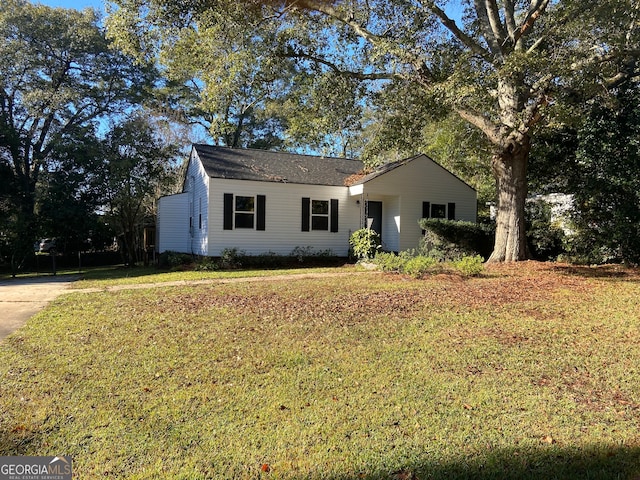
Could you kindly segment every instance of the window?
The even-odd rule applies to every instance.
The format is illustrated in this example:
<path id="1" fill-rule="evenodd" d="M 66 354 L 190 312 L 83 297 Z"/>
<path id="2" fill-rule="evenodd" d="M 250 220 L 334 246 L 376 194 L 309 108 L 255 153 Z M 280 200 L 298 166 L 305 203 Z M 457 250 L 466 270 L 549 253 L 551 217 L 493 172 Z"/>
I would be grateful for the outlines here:
<path id="1" fill-rule="evenodd" d="M 338 199 L 324 200 L 312 200 L 309 198 L 302 198 L 302 231 L 311 231 L 309 230 L 338 232 Z"/>
<path id="2" fill-rule="evenodd" d="M 433 218 L 439 218 L 443 219 L 446 218 L 446 205 L 444 204 L 431 204 L 431 208 L 430 217 Z"/>
<path id="3" fill-rule="evenodd" d="M 227 193 L 224 196 L 224 202 L 223 225 L 224 230 L 243 229 L 248 229 L 265 230 L 266 222 L 265 223 L 266 211 L 265 205 L 266 199 L 265 195 L 247 196 L 236 195 Z"/>
<path id="4" fill-rule="evenodd" d="M 456 204 L 452 202 L 446 204 L 432 204 L 426 201 L 422 203 L 422 218 L 437 218 L 442 219 L 455 220 L 456 218 L 455 210 Z M 425 231 L 422 229 L 422 233 L 424 236 Z"/>
<path id="5" fill-rule="evenodd" d="M 311 205 L 311 230 L 329 230 L 329 201 L 323 200 L 312 200 Z"/>
<path id="6" fill-rule="evenodd" d="M 235 196 L 235 206 L 234 210 L 235 228 L 254 228 L 255 204 L 255 198 L 252 196 Z"/>
<path id="7" fill-rule="evenodd" d="M 194 208 L 193 201 L 189 200 L 189 228 L 190 236 L 193 237 L 194 235 Z"/>

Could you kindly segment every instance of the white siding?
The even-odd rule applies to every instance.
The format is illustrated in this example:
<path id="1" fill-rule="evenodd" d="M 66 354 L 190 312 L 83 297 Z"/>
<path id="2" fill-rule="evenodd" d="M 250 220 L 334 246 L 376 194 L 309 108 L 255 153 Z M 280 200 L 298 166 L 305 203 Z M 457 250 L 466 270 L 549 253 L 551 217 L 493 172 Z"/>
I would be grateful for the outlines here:
<path id="1" fill-rule="evenodd" d="M 157 236 L 157 246 L 158 252 L 171 251 L 175 251 L 185 253 L 190 253 L 189 220 L 188 215 L 184 215 L 188 210 L 188 194 L 183 193 L 164 197 L 161 197 L 158 201 Z"/>
<path id="2" fill-rule="evenodd" d="M 347 256 L 349 247 L 348 242 L 350 234 L 360 227 L 360 207 L 356 202 L 356 198 L 348 196 L 348 188 L 340 186 L 321 186 L 233 180 L 210 178 L 209 239 L 209 255 L 218 257 L 225 248 L 237 248 L 251 255 L 256 255 L 271 252 L 281 255 L 288 255 L 297 247 L 312 247 L 315 251 L 330 250 L 337 256 Z M 223 230 L 223 199 L 225 193 L 246 196 L 265 195 L 265 230 L 243 229 Z M 315 200 L 325 200 L 338 199 L 339 219 L 338 232 L 322 231 L 313 231 L 303 232 L 301 228 L 302 202 L 303 196 Z"/>
<path id="3" fill-rule="evenodd" d="M 417 222 L 422 216 L 422 202 L 441 204 L 456 203 L 456 220 L 476 221 L 477 203 L 475 190 L 424 155 L 412 160 L 371 180 L 364 185 L 364 195 L 373 200 L 377 197 L 388 197 L 383 203 L 383 212 L 387 225 L 394 220 L 386 215 L 399 216 L 396 220 L 399 229 L 397 248 L 390 248 L 394 241 L 388 237 L 389 249 L 399 251 L 418 247 L 421 236 L 421 230 Z M 385 229 L 383 225 L 383 242 L 385 239 Z"/>
<path id="4" fill-rule="evenodd" d="M 193 149 L 187 170 L 185 179 L 184 192 L 188 194 L 189 199 L 187 208 L 184 213 L 187 218 L 187 223 L 191 217 L 190 241 L 189 246 L 189 252 L 198 255 L 210 255 L 208 249 L 208 212 L 209 208 L 208 199 L 208 189 L 210 180 L 197 156 Z"/>

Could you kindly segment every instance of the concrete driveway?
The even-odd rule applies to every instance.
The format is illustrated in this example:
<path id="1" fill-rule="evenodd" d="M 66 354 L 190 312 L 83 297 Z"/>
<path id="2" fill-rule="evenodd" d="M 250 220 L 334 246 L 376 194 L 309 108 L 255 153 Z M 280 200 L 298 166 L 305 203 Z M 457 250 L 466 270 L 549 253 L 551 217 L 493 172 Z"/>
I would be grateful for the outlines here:
<path id="1" fill-rule="evenodd" d="M 0 281 L 0 341 L 25 324 L 28 319 L 69 288 L 72 282 L 78 279 L 78 276 L 46 276 L 31 278 L 25 278 L 5 280 Z"/>

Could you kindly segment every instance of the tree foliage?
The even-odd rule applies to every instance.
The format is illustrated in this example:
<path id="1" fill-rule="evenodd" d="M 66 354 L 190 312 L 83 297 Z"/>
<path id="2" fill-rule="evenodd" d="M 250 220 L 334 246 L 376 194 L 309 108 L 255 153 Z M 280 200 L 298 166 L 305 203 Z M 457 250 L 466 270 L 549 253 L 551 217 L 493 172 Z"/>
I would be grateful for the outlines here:
<path id="1" fill-rule="evenodd" d="M 37 189 L 42 175 L 47 174 L 49 182 L 53 177 L 49 169 L 55 160 L 53 154 L 56 146 L 79 128 L 94 125 L 105 116 L 122 111 L 133 102 L 138 102 L 149 84 L 149 72 L 138 67 L 126 56 L 111 48 L 95 12 L 89 9 L 81 11 L 34 5 L 23 0 L 5 0 L 0 5 L 0 128 L 0 158 L 5 182 L 12 184 L 4 198 L 14 211 L 2 230 L 10 232 L 13 256 L 18 258 L 30 251 L 37 232 Z"/>
<path id="2" fill-rule="evenodd" d="M 607 103 L 594 103 L 584 125 L 578 132 L 578 145 L 575 158 L 576 167 L 569 180 L 569 185 L 575 197 L 577 211 L 576 224 L 579 236 L 575 248 L 578 253 L 597 261 L 618 260 L 640 265 L 640 91 L 638 86 L 625 85 L 615 91 Z"/>
<path id="3" fill-rule="evenodd" d="M 103 179 L 102 192 L 108 215 L 121 240 L 126 264 L 134 264 L 140 260 L 140 230 L 146 225 L 155 225 L 155 200 L 170 189 L 173 178 L 171 163 L 177 152 L 177 145 L 165 145 L 162 138 L 158 137 L 152 125 L 146 117 L 138 114 L 111 129 L 103 142 L 103 161 L 98 171 Z"/>
<path id="4" fill-rule="evenodd" d="M 51 160 L 40 175 L 36 190 L 36 201 L 35 212 L 38 223 L 37 234 L 42 237 L 56 237 L 59 251 L 79 251 L 105 246 L 96 244 L 98 237 L 103 238 L 102 231 L 106 229 L 104 217 L 98 213 L 102 206 L 103 195 L 101 190 L 105 180 L 100 173 L 100 166 L 103 156 L 100 140 L 94 133 L 92 126 L 77 128 L 62 135 L 56 143 L 51 153 Z"/>

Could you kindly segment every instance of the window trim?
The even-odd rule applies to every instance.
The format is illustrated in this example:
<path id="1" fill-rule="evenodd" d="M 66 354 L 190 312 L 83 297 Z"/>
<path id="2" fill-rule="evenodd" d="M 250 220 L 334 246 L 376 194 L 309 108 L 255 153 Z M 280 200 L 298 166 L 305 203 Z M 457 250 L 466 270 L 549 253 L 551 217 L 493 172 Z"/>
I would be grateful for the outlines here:
<path id="1" fill-rule="evenodd" d="M 255 229 L 256 205 L 256 199 L 255 195 L 234 195 L 233 202 L 233 223 L 234 229 L 247 229 L 245 230 Z M 249 210 L 238 210 L 238 199 L 250 199 L 251 209 Z M 251 217 L 251 226 L 239 225 L 238 218 L 239 215 L 241 215 L 248 220 L 249 214 Z"/>
<path id="2" fill-rule="evenodd" d="M 237 229 L 244 230 L 251 230 L 262 231 L 266 230 L 266 196 L 262 194 L 246 195 L 238 195 L 230 193 L 224 193 L 223 198 L 223 230 L 233 230 Z M 253 211 L 240 210 L 236 210 L 237 203 L 236 198 L 241 197 L 253 198 Z M 237 213 L 242 214 L 253 214 L 253 225 L 250 227 L 237 226 L 236 217 Z"/>
<path id="3" fill-rule="evenodd" d="M 323 200 L 311 199 L 311 231 L 330 231 L 330 200 Z M 316 206 L 320 203 L 323 210 L 324 210 L 326 206 L 326 213 L 314 213 L 314 206 Z M 322 228 L 316 228 L 315 224 L 319 222 L 322 219 Z M 326 221 L 326 227 L 324 226 Z"/>
<path id="4" fill-rule="evenodd" d="M 335 233 L 339 231 L 339 199 L 313 199 L 310 197 L 302 197 L 302 206 L 301 231 L 306 232 L 312 231 L 321 232 L 325 231 L 328 232 Z M 327 202 L 328 214 L 313 213 L 313 202 Z M 327 218 L 327 223 L 326 228 L 314 228 L 313 223 L 313 218 Z"/>

